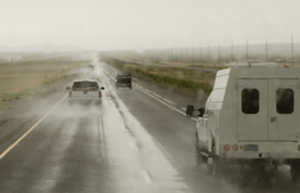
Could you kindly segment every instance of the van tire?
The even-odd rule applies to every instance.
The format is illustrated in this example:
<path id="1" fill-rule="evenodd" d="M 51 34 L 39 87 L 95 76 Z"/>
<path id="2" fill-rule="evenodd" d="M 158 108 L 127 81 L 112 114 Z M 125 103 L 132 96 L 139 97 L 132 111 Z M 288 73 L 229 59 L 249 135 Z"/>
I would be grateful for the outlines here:
<path id="1" fill-rule="evenodd" d="M 204 164 L 208 163 L 208 158 L 202 154 L 201 155 L 201 150 L 200 149 L 196 147 L 196 161 L 197 165 L 202 165 L 200 164 L 206 163 Z"/>
<path id="2" fill-rule="evenodd" d="M 219 176 L 223 168 L 223 162 L 222 158 L 219 157 L 216 153 L 216 147 L 217 146 L 213 145 L 212 158 L 212 174 L 215 176 Z"/>
<path id="3" fill-rule="evenodd" d="M 188 105 L 186 109 L 186 116 L 192 116 L 194 110 L 194 106 L 192 105 Z"/>
<path id="4" fill-rule="evenodd" d="M 292 164 L 291 163 L 290 172 L 291 176 L 294 181 L 299 181 L 300 179 L 300 169 L 299 162 L 300 161 L 296 162 Z"/>
<path id="5" fill-rule="evenodd" d="M 218 164 L 219 160 L 217 155 L 216 154 L 216 149 L 214 144 L 213 148 L 212 157 L 212 163 L 213 161 L 212 166 L 212 173 L 215 177 L 219 172 L 218 171 Z"/>

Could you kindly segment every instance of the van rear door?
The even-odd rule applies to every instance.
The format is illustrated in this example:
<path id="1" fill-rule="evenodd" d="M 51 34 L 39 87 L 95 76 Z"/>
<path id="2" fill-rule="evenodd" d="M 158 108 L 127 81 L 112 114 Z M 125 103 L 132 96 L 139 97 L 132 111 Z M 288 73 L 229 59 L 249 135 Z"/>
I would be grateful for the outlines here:
<path id="1" fill-rule="evenodd" d="M 245 141 L 296 141 L 298 138 L 298 115 L 299 115 L 297 106 L 298 98 L 297 79 L 238 79 L 238 126 L 238 140 Z"/>
<path id="2" fill-rule="evenodd" d="M 269 114 L 268 118 L 269 128 L 269 141 L 297 141 L 298 137 L 298 123 L 299 115 L 297 105 L 299 103 L 298 98 L 297 79 L 273 79 L 268 81 L 269 101 L 268 100 L 269 108 Z"/>
<path id="3" fill-rule="evenodd" d="M 268 124 L 267 119 L 268 113 L 267 108 L 268 110 L 268 98 L 267 94 L 268 86 L 268 81 L 261 79 L 238 79 L 238 99 L 237 103 L 238 111 L 238 126 L 237 124 L 238 129 L 237 136 L 238 140 L 253 141 L 263 141 L 268 140 Z"/>

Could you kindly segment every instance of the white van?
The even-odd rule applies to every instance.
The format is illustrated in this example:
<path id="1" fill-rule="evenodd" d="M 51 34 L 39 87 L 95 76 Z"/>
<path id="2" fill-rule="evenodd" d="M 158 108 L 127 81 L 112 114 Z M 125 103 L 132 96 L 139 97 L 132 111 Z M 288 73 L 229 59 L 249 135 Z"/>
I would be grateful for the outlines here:
<path id="1" fill-rule="evenodd" d="M 230 68 L 218 71 L 215 80 L 214 86 L 204 108 L 200 109 L 200 116 L 197 121 L 196 130 L 196 141 L 197 163 L 206 162 L 208 157 L 213 157 L 213 174 L 217 173 L 220 167 L 221 163 L 226 163 L 233 162 L 239 164 L 264 162 L 276 167 L 282 164 L 289 164 L 291 167 L 291 175 L 294 180 L 300 178 L 300 131 L 299 127 L 300 97 L 299 93 L 300 85 L 300 68 L 294 67 L 282 67 L 250 66 L 248 67 L 240 67 Z M 187 115 L 193 115 L 193 106 L 187 106 Z"/>

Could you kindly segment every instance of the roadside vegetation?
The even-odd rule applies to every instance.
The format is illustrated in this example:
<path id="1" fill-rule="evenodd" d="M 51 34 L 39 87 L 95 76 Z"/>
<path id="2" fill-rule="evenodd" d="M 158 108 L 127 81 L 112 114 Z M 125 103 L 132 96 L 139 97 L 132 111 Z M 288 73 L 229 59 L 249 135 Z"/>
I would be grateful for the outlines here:
<path id="1" fill-rule="evenodd" d="M 212 89 L 214 81 L 215 73 L 217 71 L 212 71 L 202 70 L 198 68 L 192 69 L 194 68 L 167 67 L 169 66 L 162 67 L 141 65 L 137 63 L 127 63 L 124 61 L 119 60 L 108 57 L 102 56 L 106 63 L 113 65 L 121 70 L 128 71 L 134 74 L 143 76 L 144 77 L 149 78 L 157 83 L 169 85 L 188 91 L 192 92 L 195 94 L 201 90 L 206 94 L 210 93 Z"/>
<path id="2" fill-rule="evenodd" d="M 175 86 L 176 86 L 179 88 L 190 90 L 196 92 L 200 89 L 201 89 L 206 93 L 207 93 L 211 92 L 212 88 L 208 83 L 201 82 L 197 82 L 190 80 L 175 78 L 168 75 L 160 75 L 153 72 L 148 71 L 144 71 L 138 68 L 131 68 L 131 72 L 133 70 L 138 73 L 144 75 L 142 76 L 148 77 L 159 83 L 168 84 Z"/>
<path id="3" fill-rule="evenodd" d="M 32 60 L 28 59 L 25 61 L 12 61 L 0 63 L 0 108 L 11 102 L 15 101 L 40 92 L 43 90 L 47 89 L 54 83 L 72 76 L 71 72 L 76 70 L 85 65 L 90 61 L 84 58 L 74 57 L 73 58 L 71 55 L 58 57 L 45 59 L 36 59 Z"/>

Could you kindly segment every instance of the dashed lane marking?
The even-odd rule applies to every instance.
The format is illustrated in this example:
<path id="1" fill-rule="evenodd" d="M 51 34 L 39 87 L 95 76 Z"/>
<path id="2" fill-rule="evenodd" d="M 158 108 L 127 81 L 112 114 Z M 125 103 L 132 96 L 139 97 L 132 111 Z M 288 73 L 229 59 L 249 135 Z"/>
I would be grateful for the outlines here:
<path id="1" fill-rule="evenodd" d="M 152 184 L 152 181 L 147 171 L 145 170 L 143 170 L 142 173 L 144 178 L 146 182 L 146 183 L 151 184 Z"/>
<path id="2" fill-rule="evenodd" d="M 135 83 L 133 83 L 133 87 L 154 99 L 162 104 L 166 106 L 170 109 L 177 112 L 182 115 L 185 116 L 186 116 L 185 112 L 182 110 L 180 110 L 173 106 L 176 104 L 168 100 L 163 98 L 155 93 L 152 92 Z M 106 73 L 111 79 L 115 79 L 114 78 L 107 70 Z M 192 117 L 191 118 L 192 120 L 197 121 L 197 119 Z"/>

